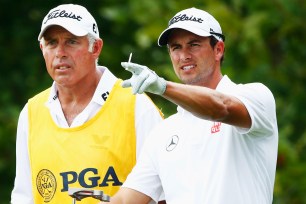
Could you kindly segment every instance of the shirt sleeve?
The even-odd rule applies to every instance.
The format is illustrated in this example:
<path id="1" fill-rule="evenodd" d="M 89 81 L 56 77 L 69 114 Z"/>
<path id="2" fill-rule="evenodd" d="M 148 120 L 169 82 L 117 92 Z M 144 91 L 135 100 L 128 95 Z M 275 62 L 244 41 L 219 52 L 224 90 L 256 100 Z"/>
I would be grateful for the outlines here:
<path id="1" fill-rule="evenodd" d="M 138 158 L 141 150 L 146 138 L 147 138 L 149 132 L 158 124 L 163 120 L 163 116 L 160 114 L 162 114 L 148 96 L 144 94 L 137 94 L 136 99 L 136 112 L 135 116 L 136 136 L 136 158 Z"/>
<path id="2" fill-rule="evenodd" d="M 11 204 L 34 204 L 32 192 L 31 177 L 30 171 L 30 167 L 28 151 L 28 109 L 26 104 L 21 112 L 19 117 L 17 129 L 16 146 L 16 174 L 15 178 L 14 187 L 11 194 Z"/>
<path id="3" fill-rule="evenodd" d="M 237 128 L 240 132 L 253 135 L 262 136 L 273 135 L 273 132 L 277 130 L 276 112 L 276 108 L 275 101 L 274 97 L 270 90 L 264 85 L 260 83 L 250 83 L 252 84 L 241 85 L 238 90 L 237 98 L 243 102 L 247 109 L 251 118 L 252 122 L 251 128 L 247 129 Z"/>

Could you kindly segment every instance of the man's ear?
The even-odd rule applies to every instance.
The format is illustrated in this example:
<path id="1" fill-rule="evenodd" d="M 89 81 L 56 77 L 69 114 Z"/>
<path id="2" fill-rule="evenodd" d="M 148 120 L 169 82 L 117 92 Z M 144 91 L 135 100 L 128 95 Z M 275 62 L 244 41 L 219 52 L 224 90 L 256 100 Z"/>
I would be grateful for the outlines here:
<path id="1" fill-rule="evenodd" d="M 214 48 L 215 52 L 216 60 L 221 61 L 222 56 L 223 58 L 225 46 L 223 41 L 218 41 L 216 45 L 215 46 L 215 50 Z"/>
<path id="2" fill-rule="evenodd" d="M 101 39 L 96 39 L 93 46 L 92 53 L 93 54 L 97 57 L 99 57 L 100 54 L 102 50 L 103 46 L 103 40 Z"/>
<path id="3" fill-rule="evenodd" d="M 39 45 L 42 52 L 43 48 L 42 42 L 39 42 Z"/>

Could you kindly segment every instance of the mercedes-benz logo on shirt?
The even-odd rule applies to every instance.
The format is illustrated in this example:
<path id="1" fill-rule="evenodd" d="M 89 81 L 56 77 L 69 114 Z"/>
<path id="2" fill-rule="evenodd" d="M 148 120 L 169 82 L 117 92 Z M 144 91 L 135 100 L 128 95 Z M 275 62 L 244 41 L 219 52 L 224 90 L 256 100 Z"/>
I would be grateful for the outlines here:
<path id="1" fill-rule="evenodd" d="M 179 141 L 179 137 L 176 135 L 174 135 L 170 137 L 168 141 L 166 146 L 166 150 L 169 152 L 176 148 L 176 145 L 177 147 Z"/>

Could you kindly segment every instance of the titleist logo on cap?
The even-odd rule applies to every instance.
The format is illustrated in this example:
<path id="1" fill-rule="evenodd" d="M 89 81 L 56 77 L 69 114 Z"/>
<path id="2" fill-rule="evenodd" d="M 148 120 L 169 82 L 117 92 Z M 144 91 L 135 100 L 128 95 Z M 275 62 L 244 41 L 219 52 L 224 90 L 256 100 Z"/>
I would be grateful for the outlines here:
<path id="1" fill-rule="evenodd" d="M 48 14 L 47 19 L 44 23 L 45 24 L 50 20 L 56 18 L 69 18 L 74 19 L 80 21 L 81 21 L 82 17 L 71 12 L 70 13 L 65 11 L 66 10 L 62 10 L 62 11 L 58 9 L 53 11 Z"/>
<path id="2" fill-rule="evenodd" d="M 204 22 L 203 21 L 203 19 L 202 18 L 198 18 L 193 16 L 189 16 L 185 14 L 182 14 L 178 15 L 172 18 L 169 22 L 169 26 L 180 21 L 192 21 L 200 23 Z"/>

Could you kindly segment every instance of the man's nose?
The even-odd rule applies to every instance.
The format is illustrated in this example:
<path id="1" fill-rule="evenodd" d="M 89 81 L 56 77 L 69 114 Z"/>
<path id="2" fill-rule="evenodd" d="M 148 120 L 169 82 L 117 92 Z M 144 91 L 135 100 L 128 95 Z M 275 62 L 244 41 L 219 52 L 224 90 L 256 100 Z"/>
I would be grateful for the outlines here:
<path id="1" fill-rule="evenodd" d="M 66 57 L 67 55 L 66 50 L 64 45 L 60 44 L 59 44 L 56 49 L 56 57 L 59 58 Z"/>
<path id="2" fill-rule="evenodd" d="M 181 60 L 184 61 L 191 59 L 191 54 L 189 50 L 185 48 L 181 50 L 180 57 Z"/>

